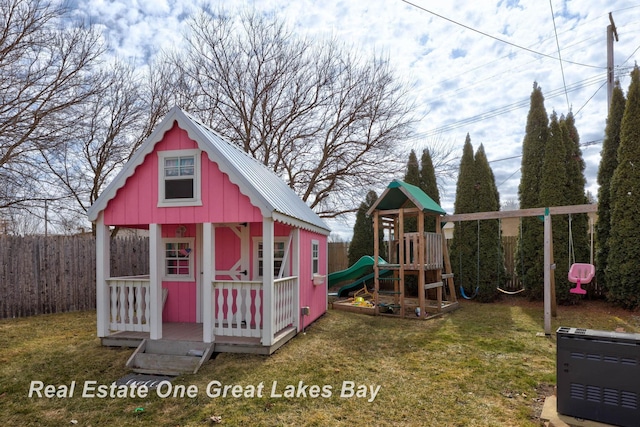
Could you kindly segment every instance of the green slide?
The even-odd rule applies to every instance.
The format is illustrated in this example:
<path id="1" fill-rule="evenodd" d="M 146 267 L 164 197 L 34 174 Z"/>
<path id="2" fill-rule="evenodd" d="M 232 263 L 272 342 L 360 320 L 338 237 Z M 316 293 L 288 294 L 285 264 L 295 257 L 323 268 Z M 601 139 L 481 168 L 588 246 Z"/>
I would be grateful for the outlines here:
<path id="1" fill-rule="evenodd" d="M 365 282 L 374 278 L 374 273 L 363 275 L 371 270 L 374 264 L 374 257 L 370 256 L 363 256 L 354 264 L 347 269 L 331 273 L 328 276 L 328 286 L 331 287 L 333 285 L 344 281 L 357 279 L 359 279 L 340 288 L 337 293 L 337 297 L 346 297 L 350 291 L 362 287 Z M 380 266 L 387 264 L 385 260 L 379 257 L 377 262 Z M 380 275 L 383 276 L 389 273 L 388 269 L 380 271 Z"/>

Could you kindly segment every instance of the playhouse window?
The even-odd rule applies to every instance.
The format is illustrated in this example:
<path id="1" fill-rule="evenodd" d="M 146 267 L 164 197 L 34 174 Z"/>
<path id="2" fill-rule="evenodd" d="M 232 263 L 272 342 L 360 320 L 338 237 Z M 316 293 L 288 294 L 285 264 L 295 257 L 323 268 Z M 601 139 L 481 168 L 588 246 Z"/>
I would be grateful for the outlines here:
<path id="1" fill-rule="evenodd" d="M 274 243 L 274 256 L 273 273 L 276 278 L 278 276 L 282 265 L 284 261 L 285 253 L 285 246 L 286 242 L 283 240 L 275 240 Z M 264 269 L 263 256 L 263 242 L 259 241 L 257 244 L 257 260 L 258 276 L 262 277 Z M 286 275 L 286 272 L 283 273 Z"/>
<path id="2" fill-rule="evenodd" d="M 319 273 L 319 242 L 315 240 L 312 240 L 311 245 L 311 257 L 312 275 L 315 274 Z"/>
<path id="3" fill-rule="evenodd" d="M 192 255 L 193 239 L 182 239 L 164 240 L 164 275 L 166 279 L 177 280 L 193 280 L 193 253 Z"/>
<path id="4" fill-rule="evenodd" d="M 159 191 L 160 195 L 159 200 L 159 205 L 163 206 L 190 205 L 195 205 L 200 204 L 200 188 L 199 184 L 200 166 L 200 156 L 198 150 L 177 150 L 159 153 L 160 160 L 159 164 L 160 180 Z"/>

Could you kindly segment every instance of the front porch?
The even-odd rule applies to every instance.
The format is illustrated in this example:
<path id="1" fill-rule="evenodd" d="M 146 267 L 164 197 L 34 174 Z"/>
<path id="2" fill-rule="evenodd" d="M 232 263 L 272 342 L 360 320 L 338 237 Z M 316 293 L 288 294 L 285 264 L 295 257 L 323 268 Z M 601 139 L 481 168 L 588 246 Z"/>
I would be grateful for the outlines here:
<path id="1" fill-rule="evenodd" d="M 208 316 L 208 323 L 203 317 L 202 322 L 194 323 L 163 322 L 158 330 L 160 338 L 151 337 L 154 304 L 150 304 L 152 286 L 150 276 L 131 276 L 106 279 L 105 286 L 108 297 L 108 332 L 101 337 L 102 344 L 106 346 L 136 347 L 144 340 L 153 339 L 213 343 L 215 352 L 271 354 L 297 334 L 299 309 L 298 278 L 293 276 L 273 280 L 273 309 L 270 316 L 265 317 L 263 285 L 261 281 L 213 281 L 210 285 L 211 297 L 208 309 L 203 307 L 203 316 Z M 170 296 L 163 291 L 163 300 Z M 212 326 L 210 330 L 204 328 L 207 324 Z"/>
<path id="2" fill-rule="evenodd" d="M 244 353 L 268 355 L 274 352 L 296 335 L 297 331 L 292 327 L 287 327 L 275 336 L 274 343 L 270 346 L 263 346 L 258 338 L 242 337 L 235 337 L 220 335 L 214 336 L 214 352 L 219 353 Z M 201 341 L 203 332 L 202 323 L 163 323 L 163 340 L 196 342 Z M 101 345 L 109 347 L 127 347 L 134 348 L 138 347 L 143 340 L 151 338 L 149 332 L 124 331 L 115 331 L 108 336 L 101 338 Z"/>

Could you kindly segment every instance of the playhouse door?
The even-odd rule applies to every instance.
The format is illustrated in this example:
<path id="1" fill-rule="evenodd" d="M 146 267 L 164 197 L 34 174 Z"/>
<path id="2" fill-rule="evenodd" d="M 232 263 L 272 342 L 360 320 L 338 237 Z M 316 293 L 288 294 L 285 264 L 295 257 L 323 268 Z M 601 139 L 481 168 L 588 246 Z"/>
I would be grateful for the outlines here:
<path id="1" fill-rule="evenodd" d="M 200 321 L 199 303 L 200 291 L 200 269 L 201 263 L 199 257 L 201 253 L 201 228 L 193 224 L 177 226 L 169 225 L 163 227 L 163 277 L 162 281 L 163 293 L 163 322 L 194 323 Z"/>
<path id="2" fill-rule="evenodd" d="M 216 227 L 216 267 L 215 278 L 219 280 L 229 280 L 238 281 L 249 280 L 250 235 L 249 224 L 227 224 Z"/>

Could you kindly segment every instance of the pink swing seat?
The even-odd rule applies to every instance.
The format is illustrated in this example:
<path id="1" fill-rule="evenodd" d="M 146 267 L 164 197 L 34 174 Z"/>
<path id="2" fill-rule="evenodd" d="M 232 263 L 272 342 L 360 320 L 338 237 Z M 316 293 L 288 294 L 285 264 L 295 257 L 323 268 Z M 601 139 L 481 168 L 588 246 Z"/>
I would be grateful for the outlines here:
<path id="1" fill-rule="evenodd" d="M 595 274 L 595 269 L 594 265 L 590 264 L 582 263 L 574 263 L 570 268 L 568 275 L 568 280 L 571 282 L 576 284 L 575 288 L 570 289 L 570 293 L 579 294 L 583 295 L 587 293 L 586 290 L 582 289 L 581 284 L 586 284 L 590 283 L 593 278 Z"/>

